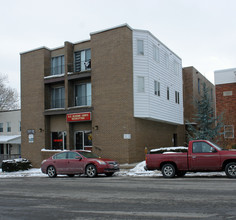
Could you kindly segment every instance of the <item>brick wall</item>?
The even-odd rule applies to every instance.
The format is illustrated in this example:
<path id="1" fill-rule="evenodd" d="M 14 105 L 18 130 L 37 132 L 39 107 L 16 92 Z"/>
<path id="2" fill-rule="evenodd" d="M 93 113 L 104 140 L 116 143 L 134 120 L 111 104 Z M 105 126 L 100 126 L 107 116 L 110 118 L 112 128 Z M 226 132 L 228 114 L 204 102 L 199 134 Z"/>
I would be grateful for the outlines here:
<path id="1" fill-rule="evenodd" d="M 224 139 L 222 134 L 221 144 L 225 147 L 228 145 L 231 145 L 236 144 L 236 83 L 230 83 L 228 84 L 224 84 L 216 85 L 216 107 L 217 115 L 219 115 L 223 112 L 223 121 L 225 125 L 234 125 L 234 139 Z"/>

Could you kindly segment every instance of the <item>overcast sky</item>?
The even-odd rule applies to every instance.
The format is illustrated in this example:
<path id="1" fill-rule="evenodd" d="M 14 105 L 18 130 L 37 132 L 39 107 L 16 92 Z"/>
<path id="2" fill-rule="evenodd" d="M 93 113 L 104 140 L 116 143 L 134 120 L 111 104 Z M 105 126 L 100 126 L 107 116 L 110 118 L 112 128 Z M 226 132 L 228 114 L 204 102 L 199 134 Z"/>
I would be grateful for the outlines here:
<path id="1" fill-rule="evenodd" d="M 219 69 L 236 68 L 236 0 L 37 0 L 0 0 L 0 45 L 0 73 L 7 74 L 10 86 L 20 91 L 20 53 L 40 47 L 45 46 L 49 48 L 53 48 L 64 45 L 64 41 L 76 42 L 90 38 L 90 33 L 119 25 L 125 23 L 129 24 L 133 29 L 139 29 L 148 30 L 180 57 L 182 58 L 183 67 L 189 66 L 193 66 L 200 72 L 206 76 L 210 81 L 214 83 L 214 71 Z"/>

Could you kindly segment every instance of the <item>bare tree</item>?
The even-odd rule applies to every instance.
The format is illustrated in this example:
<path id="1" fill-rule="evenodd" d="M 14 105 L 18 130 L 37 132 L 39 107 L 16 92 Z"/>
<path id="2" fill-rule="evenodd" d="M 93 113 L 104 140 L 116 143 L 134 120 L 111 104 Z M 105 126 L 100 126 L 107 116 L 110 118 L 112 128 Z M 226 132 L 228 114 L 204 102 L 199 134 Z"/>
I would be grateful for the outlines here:
<path id="1" fill-rule="evenodd" d="M 19 98 L 18 94 L 16 90 L 12 88 L 7 85 L 8 79 L 6 75 L 0 73 L 0 111 L 11 110 L 19 108 L 19 103 L 18 105 Z"/>

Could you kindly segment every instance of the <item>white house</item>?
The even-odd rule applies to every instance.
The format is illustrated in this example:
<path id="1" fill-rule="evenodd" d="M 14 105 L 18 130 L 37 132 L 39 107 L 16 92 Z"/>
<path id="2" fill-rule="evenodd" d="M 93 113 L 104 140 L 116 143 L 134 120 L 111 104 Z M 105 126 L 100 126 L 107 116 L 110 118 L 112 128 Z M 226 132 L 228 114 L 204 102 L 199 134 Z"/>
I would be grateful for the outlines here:
<path id="1" fill-rule="evenodd" d="M 6 159 L 10 158 L 19 157 L 21 153 L 21 110 L 9 110 L 11 111 L 6 111 L 0 112 L 0 163 L 2 159 Z"/>

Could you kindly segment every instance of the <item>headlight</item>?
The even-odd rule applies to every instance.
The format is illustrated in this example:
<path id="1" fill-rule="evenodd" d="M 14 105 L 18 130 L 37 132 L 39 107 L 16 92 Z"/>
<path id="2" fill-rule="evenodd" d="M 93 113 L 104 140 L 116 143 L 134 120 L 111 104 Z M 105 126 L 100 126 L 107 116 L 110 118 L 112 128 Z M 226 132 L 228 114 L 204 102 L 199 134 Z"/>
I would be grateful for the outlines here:
<path id="1" fill-rule="evenodd" d="M 45 160 L 44 159 L 41 163 L 41 165 L 47 161 Z"/>
<path id="2" fill-rule="evenodd" d="M 107 165 L 105 164 L 107 163 L 101 160 L 96 160 L 99 164 L 103 165 Z"/>

